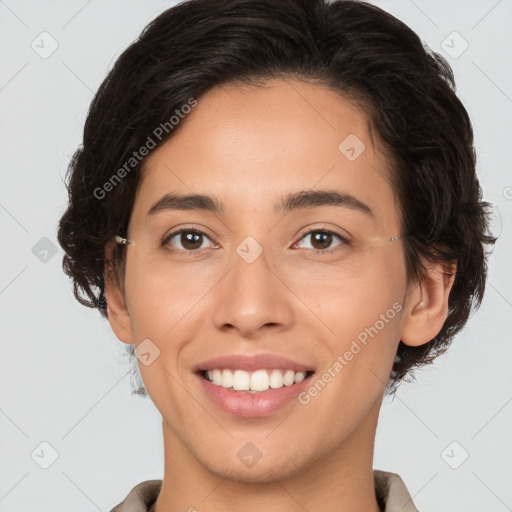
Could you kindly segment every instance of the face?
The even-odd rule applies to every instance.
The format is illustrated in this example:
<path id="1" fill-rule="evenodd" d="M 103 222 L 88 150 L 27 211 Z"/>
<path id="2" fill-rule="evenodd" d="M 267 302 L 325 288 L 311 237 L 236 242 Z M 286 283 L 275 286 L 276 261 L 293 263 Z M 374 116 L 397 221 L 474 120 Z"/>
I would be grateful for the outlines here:
<path id="1" fill-rule="evenodd" d="M 359 443 L 370 443 L 371 434 L 356 436 L 377 414 L 400 340 L 401 310 L 407 290 L 402 240 L 387 241 L 401 232 L 387 165 L 381 152 L 371 142 L 366 116 L 337 93 L 323 86 L 274 80 L 261 87 L 222 86 L 201 97 L 174 137 L 148 157 L 128 227 L 128 237 L 135 242 L 126 248 L 125 298 L 128 315 L 123 342 L 146 343 L 149 364 L 138 364 L 149 395 L 163 417 L 166 440 L 180 454 L 189 454 L 213 473 L 246 481 L 262 481 L 299 473 L 321 459 L 340 452 L 357 437 Z M 228 390 L 206 381 L 198 372 L 209 359 L 230 355 L 250 357 L 262 355 L 285 357 L 289 362 L 265 360 L 254 363 L 271 377 L 272 369 L 288 366 L 307 370 L 305 381 L 292 372 L 298 382 L 259 393 Z M 210 196 L 212 209 L 193 201 L 181 203 L 180 209 L 159 207 L 147 212 L 168 193 Z M 248 369 L 241 360 L 213 363 L 219 369 Z M 305 190 L 302 200 L 288 201 L 289 208 L 279 208 L 285 198 Z M 241 387 L 247 374 L 238 371 L 236 378 Z M 333 191 L 343 196 L 335 201 Z"/>

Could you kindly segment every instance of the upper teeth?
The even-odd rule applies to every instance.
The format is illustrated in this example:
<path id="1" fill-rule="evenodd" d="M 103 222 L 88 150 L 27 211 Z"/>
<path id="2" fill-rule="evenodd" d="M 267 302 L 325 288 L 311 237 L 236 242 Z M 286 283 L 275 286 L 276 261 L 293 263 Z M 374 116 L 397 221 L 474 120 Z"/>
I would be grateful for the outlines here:
<path id="1" fill-rule="evenodd" d="M 233 388 L 233 390 L 249 391 L 267 391 L 269 387 L 274 389 L 292 385 L 302 381 L 306 377 L 306 372 L 300 371 L 273 369 L 273 370 L 262 369 L 252 372 L 247 372 L 243 370 L 214 369 L 207 371 L 208 379 L 217 385 L 227 388 Z"/>

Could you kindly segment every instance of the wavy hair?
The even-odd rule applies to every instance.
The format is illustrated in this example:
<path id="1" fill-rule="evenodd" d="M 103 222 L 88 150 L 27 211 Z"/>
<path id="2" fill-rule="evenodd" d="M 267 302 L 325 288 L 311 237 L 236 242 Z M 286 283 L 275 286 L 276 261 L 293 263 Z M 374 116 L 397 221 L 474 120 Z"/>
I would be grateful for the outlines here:
<path id="1" fill-rule="evenodd" d="M 273 78 L 295 78 L 329 86 L 363 110 L 368 116 L 371 132 L 381 144 L 391 163 L 390 172 L 403 232 L 411 234 L 403 240 L 408 281 L 422 279 L 426 272 L 420 258 L 433 262 L 457 262 L 457 271 L 449 298 L 449 313 L 439 334 L 428 343 L 413 348 L 400 342 L 387 390 L 394 394 L 400 381 L 447 350 L 451 342 L 483 299 L 487 273 L 487 246 L 497 241 L 488 231 L 490 203 L 484 202 L 477 175 L 472 126 L 468 113 L 457 96 L 453 72 L 446 60 L 429 48 L 406 24 L 377 7 L 364 2 L 339 0 L 187 0 L 163 12 L 144 29 L 138 38 L 121 54 L 95 94 L 86 119 L 82 144 L 73 155 L 66 174 L 69 203 L 59 222 L 58 240 L 64 251 L 63 270 L 73 280 L 75 297 L 82 305 L 98 308 L 103 317 L 107 315 L 104 291 L 105 246 L 117 233 L 125 237 L 144 158 L 102 199 L 96 193 L 131 157 L 158 125 L 167 122 L 190 98 L 198 99 L 211 88 L 228 83 L 256 85 Z M 125 252 L 121 245 L 114 250 L 114 266 L 122 271 Z M 152 152 L 181 129 L 179 124 L 159 140 Z M 147 396 L 137 372 L 140 386 L 135 392 Z M 133 344 L 129 346 L 130 355 L 134 356 Z"/>

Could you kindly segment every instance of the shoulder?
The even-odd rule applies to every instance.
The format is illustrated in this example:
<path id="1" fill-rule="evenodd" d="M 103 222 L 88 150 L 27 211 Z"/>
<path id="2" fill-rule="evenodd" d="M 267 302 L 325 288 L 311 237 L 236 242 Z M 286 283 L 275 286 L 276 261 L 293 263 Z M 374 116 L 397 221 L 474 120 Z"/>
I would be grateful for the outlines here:
<path id="1" fill-rule="evenodd" d="M 147 512 L 158 496 L 162 485 L 162 480 L 148 480 L 140 483 L 133 487 L 124 500 L 111 510 L 111 512 Z"/>
<path id="2" fill-rule="evenodd" d="M 419 512 L 414 504 L 411 496 L 403 480 L 398 474 L 390 472 L 373 469 L 375 489 L 376 495 L 380 505 L 383 509 L 383 512 Z"/>

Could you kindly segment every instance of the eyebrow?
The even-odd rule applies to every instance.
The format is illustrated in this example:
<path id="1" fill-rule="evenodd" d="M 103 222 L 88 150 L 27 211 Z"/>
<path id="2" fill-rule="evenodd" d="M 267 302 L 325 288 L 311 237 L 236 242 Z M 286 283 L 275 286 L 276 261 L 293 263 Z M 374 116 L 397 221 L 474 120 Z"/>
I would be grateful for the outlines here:
<path id="1" fill-rule="evenodd" d="M 331 190 L 302 190 L 286 195 L 275 208 L 276 213 L 286 213 L 296 209 L 311 208 L 322 206 L 338 206 L 347 208 L 358 211 L 374 218 L 374 214 L 370 207 L 352 195 Z M 147 212 L 147 216 L 151 216 L 163 211 L 170 210 L 202 210 L 211 212 L 217 214 L 223 214 L 225 210 L 224 204 L 216 198 L 202 194 L 195 194 L 187 195 L 176 193 L 168 193 L 155 202 Z"/>

